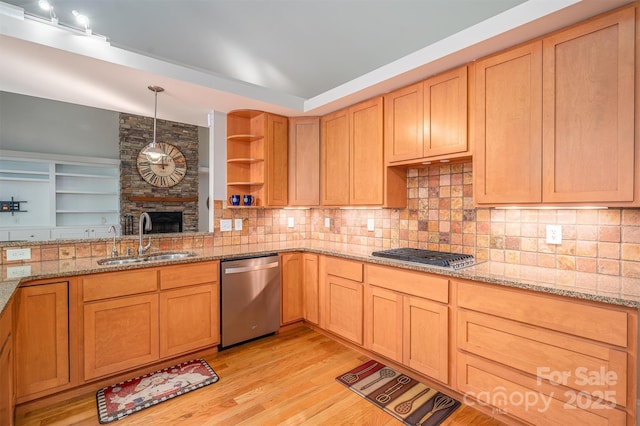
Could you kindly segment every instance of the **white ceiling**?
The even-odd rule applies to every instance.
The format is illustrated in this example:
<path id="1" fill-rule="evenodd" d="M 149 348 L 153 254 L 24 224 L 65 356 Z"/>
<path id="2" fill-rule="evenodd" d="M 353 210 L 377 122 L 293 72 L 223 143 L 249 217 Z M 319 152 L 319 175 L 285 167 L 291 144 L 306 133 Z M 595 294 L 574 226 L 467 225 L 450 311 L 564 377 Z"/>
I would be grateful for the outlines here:
<path id="1" fill-rule="evenodd" d="M 147 85 L 161 85 L 166 91 L 158 95 L 158 118 L 206 126 L 208 112 L 248 108 L 265 110 L 290 116 L 323 114 L 399 87 L 631 1 L 629 0 L 52 0 L 60 25 L 50 25 L 48 12 L 39 9 L 37 0 L 9 0 L 0 4 L 0 90 L 147 116 L 153 116 L 153 93 L 147 89 Z M 90 17 L 92 33 L 106 36 L 108 40 L 65 29 L 67 25 L 76 26 L 71 13 L 74 8 Z M 24 12 L 42 19 L 21 19 Z"/>

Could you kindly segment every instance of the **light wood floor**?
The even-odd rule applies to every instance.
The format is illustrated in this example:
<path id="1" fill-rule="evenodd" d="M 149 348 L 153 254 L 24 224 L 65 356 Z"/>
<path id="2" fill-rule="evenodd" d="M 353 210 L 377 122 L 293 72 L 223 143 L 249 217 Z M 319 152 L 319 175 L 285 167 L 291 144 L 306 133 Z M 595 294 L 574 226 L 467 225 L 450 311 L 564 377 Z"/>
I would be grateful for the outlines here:
<path id="1" fill-rule="evenodd" d="M 365 362 L 366 357 L 308 328 L 301 327 L 290 331 L 233 348 L 205 358 L 220 378 L 219 382 L 165 402 L 111 424 L 115 426 L 136 425 L 364 425 L 398 426 L 402 423 L 336 382 L 335 377 Z M 95 392 L 57 405 L 25 413 L 15 420 L 18 425 L 98 425 Z M 502 424 L 468 406 L 462 406 L 442 424 L 449 426 L 477 425 L 496 426 Z"/>

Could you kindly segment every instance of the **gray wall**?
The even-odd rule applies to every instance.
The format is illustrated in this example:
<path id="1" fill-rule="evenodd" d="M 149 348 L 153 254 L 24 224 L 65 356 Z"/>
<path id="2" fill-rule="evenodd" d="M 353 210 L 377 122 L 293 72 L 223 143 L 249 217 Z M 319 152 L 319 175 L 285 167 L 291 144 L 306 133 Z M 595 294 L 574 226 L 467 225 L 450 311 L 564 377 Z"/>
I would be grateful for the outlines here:
<path id="1" fill-rule="evenodd" d="M 5 92 L 0 92 L 0 149 L 19 151 L 116 159 L 119 157 L 118 146 L 118 113 L 105 110 Z"/>

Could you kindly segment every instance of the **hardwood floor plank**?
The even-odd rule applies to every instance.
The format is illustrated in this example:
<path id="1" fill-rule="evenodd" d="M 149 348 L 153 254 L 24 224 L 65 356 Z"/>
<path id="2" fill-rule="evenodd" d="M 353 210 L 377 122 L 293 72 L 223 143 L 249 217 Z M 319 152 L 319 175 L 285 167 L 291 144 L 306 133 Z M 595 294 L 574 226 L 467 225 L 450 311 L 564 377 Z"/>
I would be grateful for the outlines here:
<path id="1" fill-rule="evenodd" d="M 367 357 L 325 336 L 305 327 L 295 329 L 223 351 L 205 358 L 220 378 L 219 382 L 165 402 L 113 423 L 114 426 L 170 425 L 203 426 L 235 425 L 254 426 L 287 425 L 353 425 L 396 426 L 402 423 L 337 382 L 335 377 L 367 361 Z M 27 412 L 16 418 L 16 426 L 56 425 L 99 426 L 94 392 L 86 395 L 47 407 Z M 470 407 L 463 406 L 444 422 L 444 426 L 465 426 L 469 425 L 498 426 L 503 424 Z"/>

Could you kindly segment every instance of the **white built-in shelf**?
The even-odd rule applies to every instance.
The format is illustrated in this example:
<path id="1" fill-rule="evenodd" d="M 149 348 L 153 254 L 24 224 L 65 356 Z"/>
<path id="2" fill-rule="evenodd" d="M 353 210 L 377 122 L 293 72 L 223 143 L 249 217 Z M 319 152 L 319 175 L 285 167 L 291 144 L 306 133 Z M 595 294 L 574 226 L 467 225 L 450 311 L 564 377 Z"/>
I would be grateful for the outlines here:
<path id="1" fill-rule="evenodd" d="M 98 195 L 111 196 L 115 196 L 119 195 L 118 192 L 91 191 L 71 190 L 56 190 L 56 194 L 63 194 L 84 195 Z"/>

